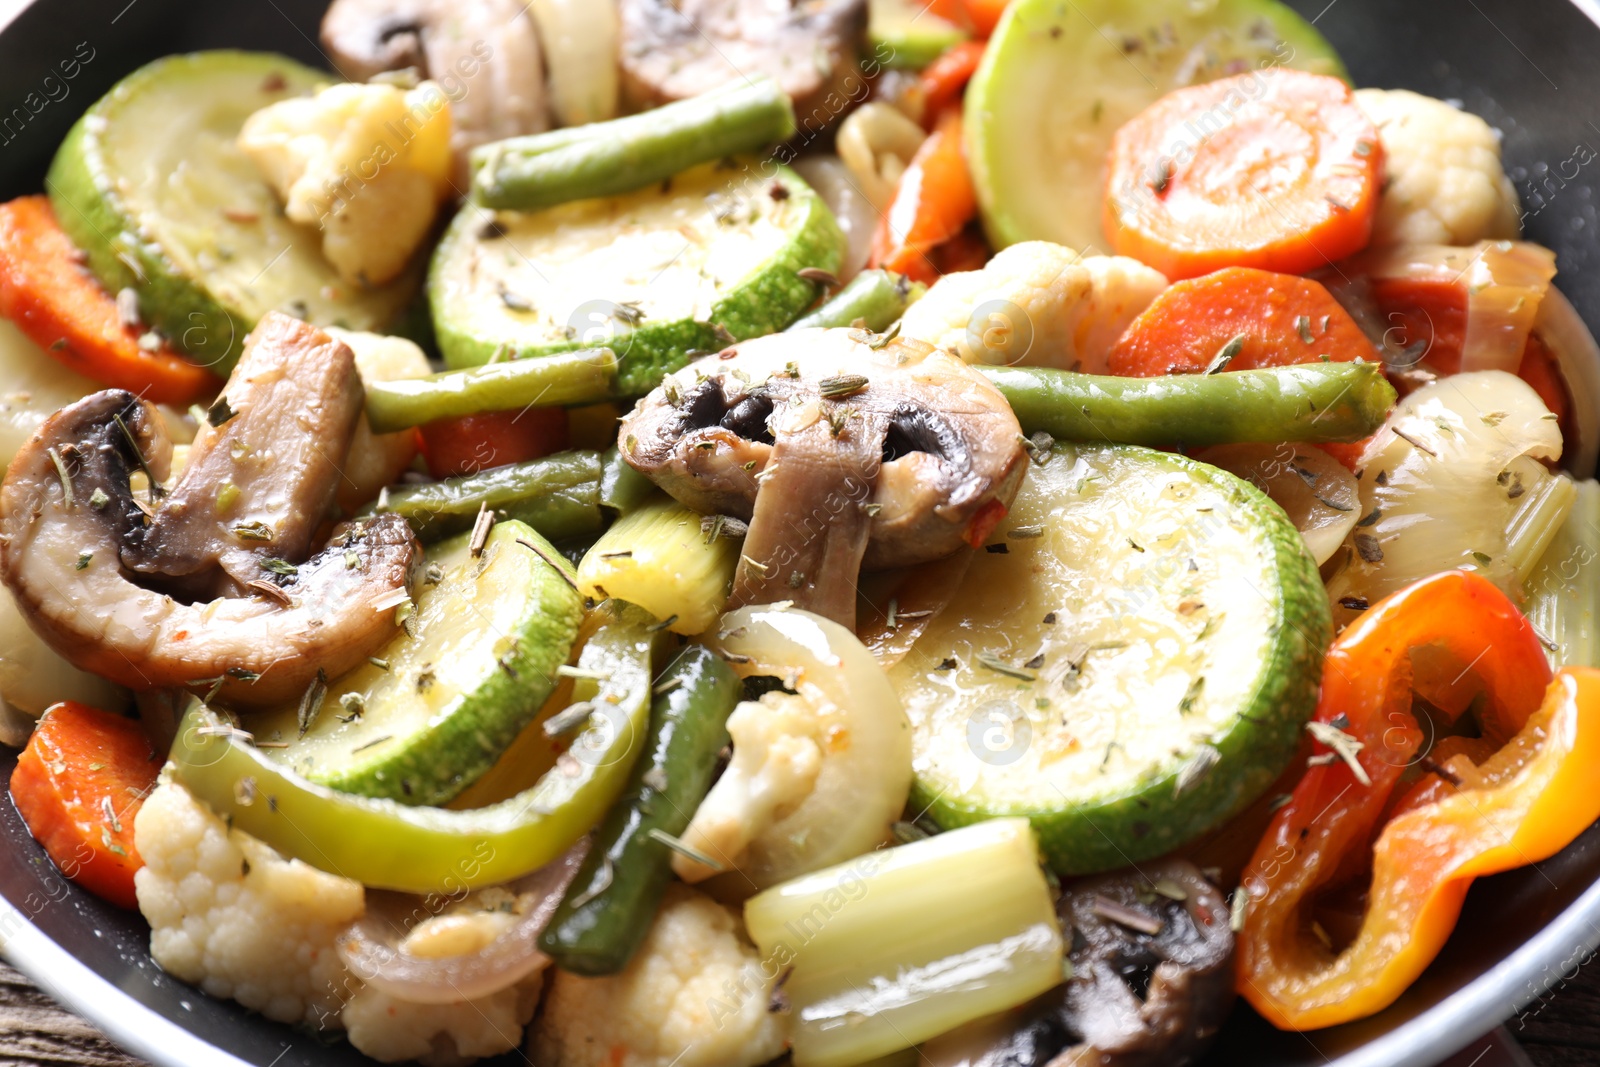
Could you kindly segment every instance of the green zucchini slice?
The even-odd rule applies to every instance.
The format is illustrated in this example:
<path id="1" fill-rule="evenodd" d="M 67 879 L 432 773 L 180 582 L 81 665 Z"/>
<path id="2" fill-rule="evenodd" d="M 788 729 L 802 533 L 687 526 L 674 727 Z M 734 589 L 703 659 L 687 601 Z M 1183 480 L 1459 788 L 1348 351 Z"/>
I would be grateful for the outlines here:
<path id="1" fill-rule="evenodd" d="M 250 721 L 248 727 L 260 741 L 290 743 L 268 752 L 311 781 L 339 790 L 411 804 L 439 804 L 452 798 L 483 774 L 536 714 L 554 689 L 558 667 L 567 662 L 584 611 L 570 568 L 541 536 L 519 521 L 495 524 L 479 556 L 471 555 L 469 534 L 442 543 L 429 552 L 433 582 L 422 582 L 412 611 L 399 608 L 404 623 L 372 662 L 332 682 L 316 708 L 288 707 Z M 309 714 L 309 727 L 302 735 L 301 720 Z"/>
<path id="2" fill-rule="evenodd" d="M 1315 702 L 1330 625 L 1328 602 L 1315 565 L 1294 526 L 1269 498 L 1233 475 L 1183 457 L 1129 445 L 1059 446 L 1043 466 L 1035 467 L 987 551 L 978 552 L 952 601 L 890 672 L 913 727 L 914 786 L 912 804 L 946 828 L 1013 814 L 1030 818 L 1051 864 L 1062 874 L 1088 874 L 1163 854 L 1225 821 L 1265 791 L 1288 763 Z"/>
<path id="3" fill-rule="evenodd" d="M 449 367 L 479 366 L 495 358 L 519 358 L 600 345 L 612 348 L 619 356 L 619 390 L 625 395 L 643 394 L 690 359 L 690 352 L 719 350 L 729 342 L 780 331 L 800 315 L 819 293 L 818 284 L 796 273 L 806 267 L 835 272 L 842 258 L 844 238 L 827 206 L 795 173 L 780 165 L 769 180 L 753 178 L 761 164 L 703 164 L 657 186 L 629 194 L 574 202 L 534 212 L 492 211 L 469 203 L 456 216 L 436 252 L 429 277 L 429 293 L 439 347 Z"/>
<path id="4" fill-rule="evenodd" d="M 909 0 L 869 0 L 867 36 L 875 56 L 884 57 L 884 66 L 893 69 L 922 70 L 951 47 L 969 38 L 970 34 L 960 26 L 932 12 L 927 5 Z"/>
<path id="5" fill-rule="evenodd" d="M 1105 246 L 1101 223 L 1105 163 L 1114 131 L 1162 96 L 1178 88 L 1270 66 L 1284 66 L 1343 77 L 1344 69 L 1335 51 L 1312 26 L 1277 0 L 1074 0 L 1016 0 L 998 26 L 965 97 L 967 153 L 986 230 L 996 248 L 1028 240 L 1047 240 L 1085 252 Z M 1216 131 L 1196 129 L 1200 138 Z"/>
<path id="6" fill-rule="evenodd" d="M 378 332 L 397 321 L 420 285 L 421 264 L 386 286 L 364 290 L 345 284 L 321 253 L 321 234 L 284 218 L 276 196 L 235 142 L 245 119 L 258 109 L 331 80 L 331 76 L 275 54 L 213 51 L 160 58 L 127 76 L 83 115 L 57 151 L 45 185 L 61 225 L 87 256 L 90 268 L 108 290 L 135 289 L 144 319 L 196 362 L 228 374 L 251 327 L 268 310 L 281 310 L 313 323 Z"/>

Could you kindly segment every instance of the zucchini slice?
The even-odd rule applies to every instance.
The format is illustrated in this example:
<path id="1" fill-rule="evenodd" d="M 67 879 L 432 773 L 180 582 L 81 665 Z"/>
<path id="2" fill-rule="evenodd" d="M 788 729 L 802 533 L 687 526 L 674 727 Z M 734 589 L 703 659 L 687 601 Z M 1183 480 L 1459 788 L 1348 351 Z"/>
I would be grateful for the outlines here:
<path id="1" fill-rule="evenodd" d="M 1029 478 L 987 551 L 977 555 L 953 600 L 890 673 L 912 724 L 915 774 L 912 805 L 946 828 L 1013 814 L 1031 818 L 1049 862 L 1062 874 L 1091 873 L 1163 854 L 1225 821 L 1265 791 L 1290 760 L 1316 699 L 1323 655 L 1331 636 L 1328 602 L 1315 565 L 1294 526 L 1270 499 L 1235 476 L 1186 458 L 1133 446 L 1060 446 Z"/>
<path id="2" fill-rule="evenodd" d="M 567 563 L 532 529 L 517 521 L 502 521 L 493 528 L 479 557 L 471 555 L 468 534 L 436 545 L 429 559 L 443 577 L 422 587 L 406 623 L 370 663 L 330 683 L 303 736 L 300 729 L 301 707 L 286 707 L 248 724 L 258 740 L 291 742 L 287 748 L 267 750 L 304 777 L 334 789 L 413 804 L 439 804 L 455 796 L 485 772 L 535 715 L 555 687 L 558 667 L 567 662 L 584 610 Z M 540 546 L 538 553 L 518 541 Z"/>
<path id="3" fill-rule="evenodd" d="M 1016 0 L 998 25 L 965 97 L 967 153 L 987 234 L 997 248 L 1028 240 L 1047 240 L 1086 252 L 1104 244 L 1101 221 L 1105 163 L 1114 131 L 1162 96 L 1178 88 L 1269 66 L 1283 66 L 1343 77 L 1344 69 L 1335 51 L 1310 24 L 1277 0 L 1126 0 Z M 1216 127 L 1195 132 L 1207 138 L 1224 124 L 1227 116 L 1214 117 Z"/>
<path id="4" fill-rule="evenodd" d="M 227 375 L 254 323 L 268 310 L 281 310 L 312 323 L 379 332 L 399 318 L 419 286 L 422 262 L 384 287 L 362 290 L 346 285 L 322 255 L 320 233 L 284 218 L 276 196 L 235 142 L 244 120 L 256 110 L 329 81 L 332 77 L 275 54 L 213 51 L 160 58 L 126 77 L 82 115 L 57 152 L 45 184 L 61 225 L 88 257 L 89 266 L 108 290 L 135 289 L 144 319 L 193 360 Z"/>
<path id="5" fill-rule="evenodd" d="M 728 342 L 717 326 L 737 340 L 778 332 L 800 315 L 818 295 L 818 284 L 797 275 L 802 268 L 839 269 L 845 239 L 827 206 L 793 171 L 779 166 L 771 180 L 752 180 L 750 167 L 715 163 L 693 168 L 658 186 L 625 195 L 573 202 L 535 212 L 491 211 L 469 202 L 456 216 L 436 252 L 429 277 L 429 293 L 439 348 L 451 368 L 485 364 L 498 355 L 519 358 L 600 345 L 612 348 L 620 358 L 618 388 L 625 396 L 645 393 L 697 351 L 716 351 Z"/>
<path id="6" fill-rule="evenodd" d="M 951 47 L 969 38 L 970 34 L 959 25 L 932 12 L 926 5 L 908 0 L 869 0 L 867 35 L 875 56 L 884 57 L 883 64 L 886 68 L 920 70 L 926 67 Z"/>

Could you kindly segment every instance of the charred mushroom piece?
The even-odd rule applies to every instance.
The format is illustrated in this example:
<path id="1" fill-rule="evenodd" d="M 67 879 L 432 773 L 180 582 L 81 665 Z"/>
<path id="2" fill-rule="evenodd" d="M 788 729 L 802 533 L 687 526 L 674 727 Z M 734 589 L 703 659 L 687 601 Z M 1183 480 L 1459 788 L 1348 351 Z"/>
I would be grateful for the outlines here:
<path id="1" fill-rule="evenodd" d="M 128 484 L 133 470 L 143 468 L 159 480 L 167 471 L 171 448 L 155 408 L 125 391 L 107 389 L 55 413 L 17 454 L 0 489 L 0 574 L 36 633 L 74 665 L 135 689 L 186 687 L 246 705 L 274 704 L 299 695 L 320 671 L 333 678 L 355 666 L 395 632 L 395 606 L 405 602 L 420 548 L 403 519 L 392 514 L 340 527 L 325 550 L 303 563 L 284 559 L 248 588 L 256 595 L 197 601 L 153 587 L 179 574 L 178 584 L 197 587 L 216 582 L 230 563 L 245 575 L 258 559 L 214 530 L 219 506 L 201 507 L 204 485 L 186 476 L 174 502 L 195 501 L 167 526 L 150 520 Z M 321 514 L 300 514 L 292 502 L 294 481 L 274 471 L 271 486 L 285 494 L 283 525 L 236 528 L 234 539 L 289 529 L 294 544 L 308 547 L 311 527 Z M 313 432 L 298 425 L 270 444 L 281 449 L 278 462 L 306 460 L 289 438 Z M 316 412 L 299 412 L 291 422 L 318 426 Z M 218 446 L 214 444 L 196 469 L 206 469 Z"/>
<path id="2" fill-rule="evenodd" d="M 343 476 L 340 469 L 361 418 L 364 396 L 351 349 L 322 331 L 276 311 L 264 317 L 247 340 L 240 362 L 193 442 L 185 470 L 137 541 L 127 543 L 120 554 L 125 566 L 143 574 L 178 580 L 169 587 L 195 597 L 244 595 L 250 583 L 274 577 L 262 565 L 267 558 L 299 563 L 309 554 L 314 534 L 328 515 Z"/>
<path id="3" fill-rule="evenodd" d="M 694 96 L 758 71 L 773 76 L 792 100 L 801 129 L 816 132 L 841 117 L 849 102 L 858 99 L 865 83 L 858 64 L 857 45 L 865 33 L 866 0 L 801 0 L 795 3 L 772 3 L 767 0 L 620 0 L 623 94 L 635 107 L 648 107 Z"/>
<path id="4" fill-rule="evenodd" d="M 474 0 L 457 4 L 439 0 L 335 0 L 324 16 L 320 37 L 337 69 L 348 79 L 363 82 L 383 72 L 414 68 L 421 76 L 437 80 L 451 100 L 452 150 L 457 161 L 458 183 L 464 188 L 466 158 L 471 149 L 485 143 L 549 129 L 543 58 L 537 28 L 530 12 L 520 0 Z"/>
<path id="5" fill-rule="evenodd" d="M 1071 929 L 1071 975 L 1063 985 L 1018 1010 L 994 1016 L 942 1036 L 923 1047 L 924 1062 L 939 1067 L 1182 1067 L 1197 1060 L 1221 1026 L 1233 1003 L 1233 943 L 1228 905 L 1221 892 L 1185 860 L 1169 860 L 1143 868 L 1079 881 L 1066 886 L 1058 907 L 1064 931 Z"/>
<path id="6" fill-rule="evenodd" d="M 1025 473 L 1026 455 L 1017 421 L 1000 393 L 967 365 L 920 342 L 890 341 L 857 330 L 804 330 L 757 339 L 698 362 L 668 378 L 624 419 L 620 434 L 623 458 L 688 507 L 749 521 L 733 592 L 733 606 L 788 600 L 851 627 L 855 619 L 855 582 L 861 569 L 928 563 L 979 539 L 1011 503 Z"/>

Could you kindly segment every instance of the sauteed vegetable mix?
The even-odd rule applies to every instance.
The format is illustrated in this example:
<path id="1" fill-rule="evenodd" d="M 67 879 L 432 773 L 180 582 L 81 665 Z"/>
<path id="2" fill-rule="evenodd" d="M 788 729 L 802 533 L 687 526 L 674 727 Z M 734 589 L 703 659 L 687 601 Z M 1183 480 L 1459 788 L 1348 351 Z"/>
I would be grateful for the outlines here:
<path id="1" fill-rule="evenodd" d="M 85 113 L 59 148 L 42 193 L 0 205 L 0 579 L 0 736 L 21 749 L 10 794 L 49 858 L 86 889 L 149 920 L 153 960 L 178 979 L 386 1062 L 460 1064 L 519 1048 L 540 1067 L 700 1067 L 1194 1063 L 1233 1011 L 1305 1031 L 1381 1012 L 1431 965 L 1474 878 L 1552 856 L 1600 815 L 1600 643 L 1589 564 L 1600 554 L 1600 410 L 1567 385 L 1600 351 L 1558 288 L 1555 254 L 1526 240 L 1495 132 L 1480 117 L 1409 91 L 1356 87 L 1318 32 L 1276 1 L 826 0 L 791 8 L 733 0 L 334 1 L 321 28 L 333 74 L 265 53 L 171 55 L 132 73 Z"/>

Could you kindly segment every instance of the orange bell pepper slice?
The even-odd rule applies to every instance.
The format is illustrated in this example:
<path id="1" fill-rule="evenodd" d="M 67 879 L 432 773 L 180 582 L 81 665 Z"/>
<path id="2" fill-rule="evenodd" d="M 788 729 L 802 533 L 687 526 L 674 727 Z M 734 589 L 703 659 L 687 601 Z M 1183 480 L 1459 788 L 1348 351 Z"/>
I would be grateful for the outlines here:
<path id="1" fill-rule="evenodd" d="M 881 220 L 873 239 L 869 265 L 894 271 L 930 285 L 940 274 L 929 254 L 938 246 L 958 235 L 976 213 L 976 196 L 963 149 L 962 120 L 959 111 L 947 109 L 935 129 L 923 143 L 900 178 L 894 198 Z"/>
<path id="2" fill-rule="evenodd" d="M 1281 1029 L 1313 1030 L 1369 1016 L 1392 1003 L 1430 964 L 1453 928 L 1472 879 L 1543 860 L 1563 848 L 1600 816 L 1600 792 L 1591 787 L 1600 770 L 1600 670 L 1565 668 L 1553 681 L 1533 628 L 1498 589 L 1478 575 L 1455 570 L 1428 578 L 1380 602 L 1343 634 L 1330 651 L 1315 721 L 1339 727 L 1362 745 L 1357 752 L 1310 768 L 1265 834 L 1241 881 L 1249 900 L 1237 946 L 1238 991 L 1266 1018 Z M 1420 760 L 1421 731 L 1409 705 L 1413 687 L 1450 714 L 1473 697 L 1460 679 L 1472 673 L 1485 696 L 1484 740 L 1445 740 Z M 1313 934 L 1310 908 L 1318 893 L 1348 885 L 1370 865 L 1371 879 L 1359 932 L 1338 951 Z M 1411 651 L 1440 644 L 1470 670 L 1411 673 Z M 1429 771 L 1402 792 L 1403 773 L 1413 764 Z"/>

